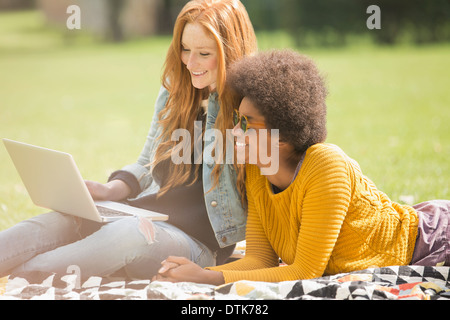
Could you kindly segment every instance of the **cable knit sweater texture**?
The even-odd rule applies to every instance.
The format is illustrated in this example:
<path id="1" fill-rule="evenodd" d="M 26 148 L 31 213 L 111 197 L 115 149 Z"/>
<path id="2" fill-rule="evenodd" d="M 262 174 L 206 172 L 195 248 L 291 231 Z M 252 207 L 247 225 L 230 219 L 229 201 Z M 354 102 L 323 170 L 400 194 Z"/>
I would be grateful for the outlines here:
<path id="1" fill-rule="evenodd" d="M 227 283 L 244 279 L 258 281 L 275 282 L 311 278 L 374 267 L 408 264 L 412 257 L 418 229 L 418 215 L 412 207 L 393 202 L 366 177 L 362 173 L 358 163 L 351 159 L 337 146 L 329 144 L 317 144 L 308 149 L 299 173 L 291 185 L 280 193 L 274 194 L 267 178 L 261 175 L 259 168 L 253 165 L 247 165 L 247 180 L 248 214 L 245 257 L 237 261 L 210 269 L 222 272 Z M 287 266 L 278 266 L 280 257 Z"/>

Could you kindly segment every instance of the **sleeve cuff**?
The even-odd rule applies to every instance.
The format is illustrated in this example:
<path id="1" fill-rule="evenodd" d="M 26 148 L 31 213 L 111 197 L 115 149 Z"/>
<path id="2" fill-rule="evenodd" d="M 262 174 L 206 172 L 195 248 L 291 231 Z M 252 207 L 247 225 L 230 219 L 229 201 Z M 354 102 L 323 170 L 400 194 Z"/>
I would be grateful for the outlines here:
<path id="1" fill-rule="evenodd" d="M 139 183 L 135 176 L 127 171 L 119 170 L 112 173 L 109 178 L 108 181 L 119 180 L 123 181 L 125 183 L 130 187 L 131 191 L 129 198 L 136 198 L 139 194 L 141 192 L 141 188 Z"/>

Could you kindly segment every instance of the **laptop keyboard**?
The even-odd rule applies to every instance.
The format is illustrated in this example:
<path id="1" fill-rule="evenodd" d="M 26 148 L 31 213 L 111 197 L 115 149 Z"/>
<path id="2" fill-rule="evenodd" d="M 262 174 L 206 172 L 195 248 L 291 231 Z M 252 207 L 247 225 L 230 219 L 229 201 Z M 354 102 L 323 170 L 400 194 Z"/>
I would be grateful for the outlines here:
<path id="1" fill-rule="evenodd" d="M 100 206 L 97 206 L 97 208 L 99 212 L 102 216 L 108 217 L 123 216 L 133 216 L 132 214 L 126 213 L 122 211 L 118 211 L 113 209 Z"/>

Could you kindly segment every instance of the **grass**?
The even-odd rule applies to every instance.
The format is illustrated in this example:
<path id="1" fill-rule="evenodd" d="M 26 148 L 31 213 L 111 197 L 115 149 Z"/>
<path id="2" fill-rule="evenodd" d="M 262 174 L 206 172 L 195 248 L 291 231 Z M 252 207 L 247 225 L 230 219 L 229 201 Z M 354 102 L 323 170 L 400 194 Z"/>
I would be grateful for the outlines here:
<path id="1" fill-rule="evenodd" d="M 0 137 L 15 139 L 72 153 L 85 179 L 104 182 L 112 171 L 135 161 L 144 143 L 153 111 L 153 106 L 160 84 L 160 75 L 170 38 L 160 37 L 133 40 L 122 44 L 103 43 L 85 34 L 74 34 L 47 26 L 38 11 L 0 13 Z M 360 163 L 364 173 L 395 201 L 404 201 L 404 196 L 413 197 L 409 201 L 416 203 L 431 199 L 450 199 L 449 179 L 450 175 L 450 102 L 448 72 L 450 68 L 450 45 L 419 47 L 376 47 L 367 42 L 343 48 L 311 49 L 304 51 L 316 60 L 327 79 L 329 90 L 328 142 L 337 144 Z M 0 146 L 0 231 L 32 216 L 47 211 L 32 204 L 4 148 Z M 261 49 L 291 47 L 292 43 L 285 34 L 258 34 Z"/>

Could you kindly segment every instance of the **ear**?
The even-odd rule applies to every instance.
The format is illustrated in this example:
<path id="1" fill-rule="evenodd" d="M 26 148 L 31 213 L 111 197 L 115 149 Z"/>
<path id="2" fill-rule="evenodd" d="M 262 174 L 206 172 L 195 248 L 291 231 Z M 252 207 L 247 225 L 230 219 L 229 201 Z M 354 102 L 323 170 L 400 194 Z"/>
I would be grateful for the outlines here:
<path id="1" fill-rule="evenodd" d="M 290 144 L 281 137 L 278 140 L 278 147 L 283 148 L 290 146 Z"/>
<path id="2" fill-rule="evenodd" d="M 278 149 L 286 154 L 291 154 L 293 151 L 294 153 L 294 147 L 287 141 L 281 137 L 280 138 L 278 141 L 277 146 Z"/>

